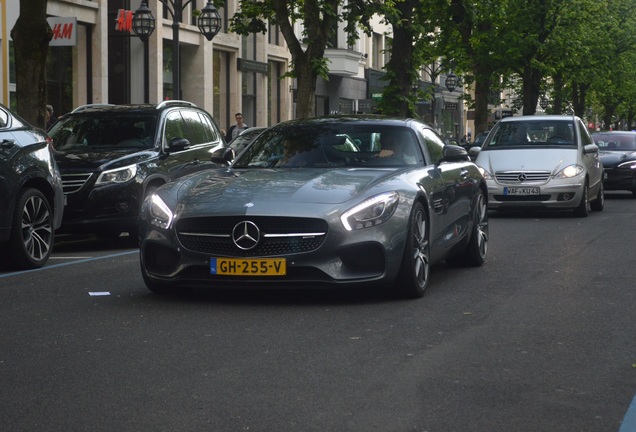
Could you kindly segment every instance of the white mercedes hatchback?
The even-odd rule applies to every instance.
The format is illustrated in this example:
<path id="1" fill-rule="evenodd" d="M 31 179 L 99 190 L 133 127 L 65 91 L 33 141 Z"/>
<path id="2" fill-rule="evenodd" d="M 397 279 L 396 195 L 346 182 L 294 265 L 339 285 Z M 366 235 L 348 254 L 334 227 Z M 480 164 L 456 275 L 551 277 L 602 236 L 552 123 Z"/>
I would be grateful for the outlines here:
<path id="1" fill-rule="evenodd" d="M 471 153 L 486 180 L 488 188 L 488 205 L 490 209 L 532 208 L 545 209 L 572 210 L 575 216 L 586 217 L 589 210 L 600 211 L 604 208 L 603 167 L 598 154 L 599 150 L 582 120 L 576 116 L 544 115 L 508 117 L 500 121 L 492 130 L 481 148 L 472 148 Z"/>

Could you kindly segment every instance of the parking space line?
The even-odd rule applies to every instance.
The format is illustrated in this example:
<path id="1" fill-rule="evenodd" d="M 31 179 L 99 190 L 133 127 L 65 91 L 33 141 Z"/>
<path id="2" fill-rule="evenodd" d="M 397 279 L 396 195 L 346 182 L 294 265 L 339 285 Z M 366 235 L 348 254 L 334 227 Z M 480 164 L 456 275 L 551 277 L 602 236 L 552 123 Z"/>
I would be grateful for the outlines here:
<path id="1" fill-rule="evenodd" d="M 620 428 L 618 432 L 632 432 L 636 431 L 636 396 L 635 396 L 624 418 Z"/>
<path id="2" fill-rule="evenodd" d="M 62 263 L 50 265 L 35 269 L 8 273 L 4 274 L 0 274 L 0 278 L 14 276 L 56 268 L 71 265 L 80 264 L 82 263 L 117 257 L 132 254 L 137 254 L 140 252 L 137 250 L 130 251 L 114 254 L 102 256 L 83 259 L 76 261 Z"/>

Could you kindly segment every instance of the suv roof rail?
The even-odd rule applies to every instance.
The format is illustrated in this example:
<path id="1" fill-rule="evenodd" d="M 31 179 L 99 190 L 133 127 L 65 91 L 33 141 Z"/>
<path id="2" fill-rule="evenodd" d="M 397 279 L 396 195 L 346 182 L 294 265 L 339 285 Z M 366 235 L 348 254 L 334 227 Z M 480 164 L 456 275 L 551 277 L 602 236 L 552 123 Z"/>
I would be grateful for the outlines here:
<path id="1" fill-rule="evenodd" d="M 188 101 L 180 100 L 166 100 L 157 104 L 156 108 L 161 108 L 174 105 L 175 106 L 187 106 L 196 107 L 196 104 L 193 103 Z"/>
<path id="2" fill-rule="evenodd" d="M 87 104 L 81 105 L 77 107 L 71 111 L 73 113 L 85 110 L 86 109 L 94 107 L 109 106 L 114 106 L 113 104 L 103 103 L 96 103 L 94 104 Z"/>

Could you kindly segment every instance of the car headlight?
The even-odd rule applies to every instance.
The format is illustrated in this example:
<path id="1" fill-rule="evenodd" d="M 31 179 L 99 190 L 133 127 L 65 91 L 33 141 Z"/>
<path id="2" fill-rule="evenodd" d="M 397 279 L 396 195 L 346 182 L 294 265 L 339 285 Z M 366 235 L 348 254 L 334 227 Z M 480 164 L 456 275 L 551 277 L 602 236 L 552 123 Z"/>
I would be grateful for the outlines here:
<path id="1" fill-rule="evenodd" d="M 487 170 L 480 166 L 477 166 L 478 169 L 484 178 L 484 179 L 488 180 L 492 180 L 493 178 L 493 177 Z"/>
<path id="2" fill-rule="evenodd" d="M 136 176 L 137 169 L 137 165 L 131 165 L 129 166 L 105 171 L 101 173 L 96 182 L 96 185 L 101 185 L 111 183 L 123 183 L 128 181 L 132 179 Z"/>
<path id="3" fill-rule="evenodd" d="M 636 160 L 631 160 L 633 161 L 627 161 L 619 164 L 618 167 L 620 169 L 636 169 Z"/>
<path id="4" fill-rule="evenodd" d="M 159 196 L 155 194 L 148 196 L 144 205 L 147 209 L 148 222 L 155 227 L 162 229 L 169 229 L 174 218 L 174 214 L 171 210 Z"/>
<path id="5" fill-rule="evenodd" d="M 357 230 L 375 226 L 385 222 L 393 215 L 397 207 L 399 200 L 399 194 L 396 192 L 389 192 L 378 195 L 367 200 L 347 211 L 341 215 L 341 221 L 347 231 Z"/>
<path id="6" fill-rule="evenodd" d="M 571 178 L 579 175 L 584 172 L 584 168 L 580 165 L 576 164 L 574 165 L 570 165 L 561 170 L 560 172 L 556 174 L 555 178 Z"/>

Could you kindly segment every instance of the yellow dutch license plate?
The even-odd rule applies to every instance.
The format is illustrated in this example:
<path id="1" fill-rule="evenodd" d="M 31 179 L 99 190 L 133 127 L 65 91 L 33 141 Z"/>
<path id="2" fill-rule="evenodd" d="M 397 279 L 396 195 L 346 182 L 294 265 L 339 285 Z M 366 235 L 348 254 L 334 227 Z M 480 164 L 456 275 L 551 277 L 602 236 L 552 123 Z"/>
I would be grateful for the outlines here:
<path id="1" fill-rule="evenodd" d="M 286 275 L 286 262 L 285 258 L 247 258 L 243 259 L 229 258 L 210 258 L 210 274 L 215 275 L 240 276 L 282 276 Z"/>

